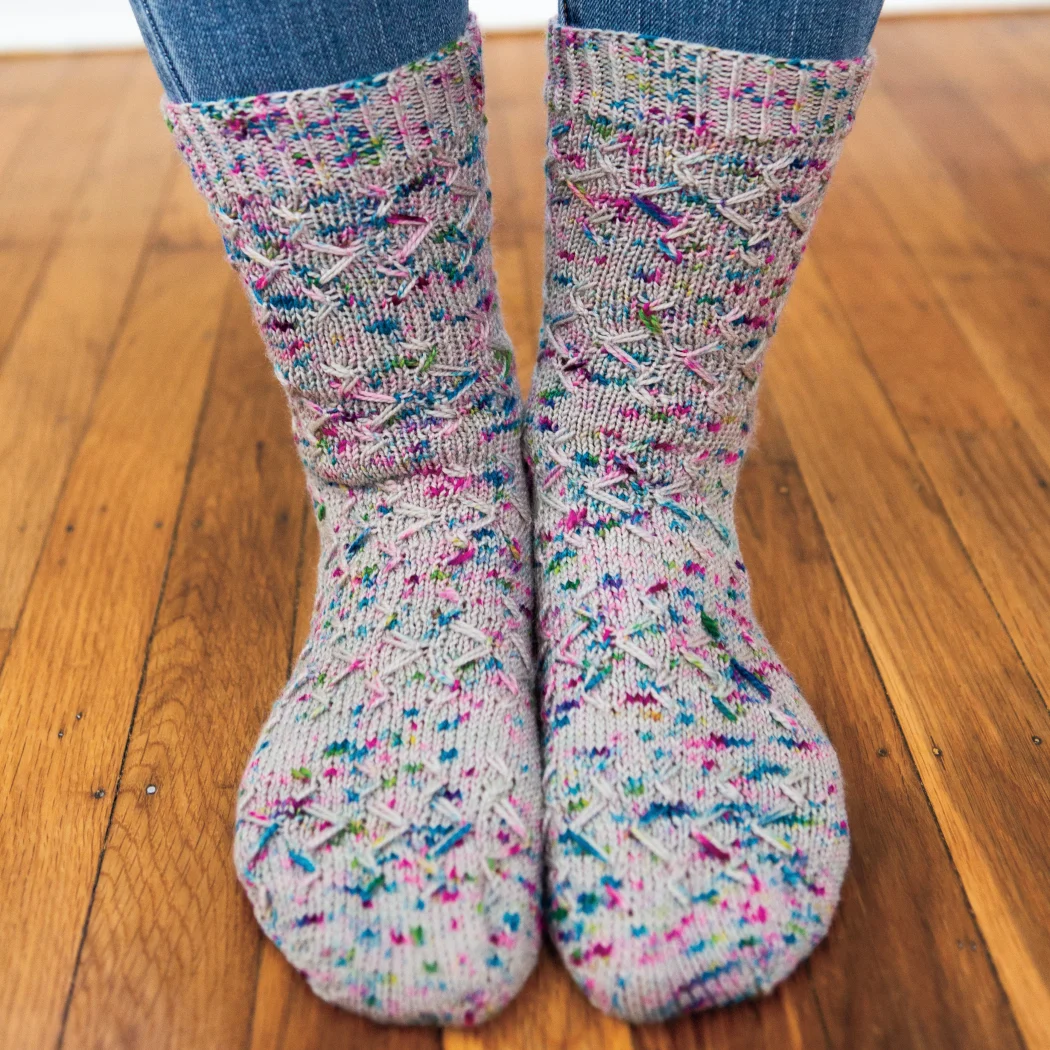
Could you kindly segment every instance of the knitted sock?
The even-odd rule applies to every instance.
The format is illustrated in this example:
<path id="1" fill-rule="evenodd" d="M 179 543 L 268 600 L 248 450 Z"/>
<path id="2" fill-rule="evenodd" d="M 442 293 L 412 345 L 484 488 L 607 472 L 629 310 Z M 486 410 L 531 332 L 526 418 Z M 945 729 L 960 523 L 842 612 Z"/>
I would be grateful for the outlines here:
<path id="1" fill-rule="evenodd" d="M 837 901 L 849 851 L 840 767 L 828 739 L 753 618 L 732 512 L 738 469 L 753 427 L 756 385 L 764 353 L 869 71 L 870 59 L 836 62 L 785 61 L 610 32 L 553 27 L 550 34 L 547 276 L 544 331 L 526 433 L 534 479 L 546 761 L 547 851 L 552 933 L 568 967 L 596 1006 L 642 1022 L 766 991 L 795 967 L 824 934 Z"/>
<path id="2" fill-rule="evenodd" d="M 471 1024 L 495 1012 L 513 996 L 533 966 L 538 947 L 540 769 L 531 694 L 531 556 L 528 502 L 521 469 L 520 407 L 510 345 L 499 316 L 489 243 L 490 208 L 485 161 L 479 38 L 473 25 L 465 37 L 435 55 L 374 79 L 315 90 L 165 107 L 178 144 L 223 233 L 228 256 L 245 285 L 277 376 L 286 391 L 321 535 L 318 587 L 309 640 L 261 735 L 239 790 L 234 852 L 237 869 L 263 929 L 324 999 L 382 1020 Z"/>

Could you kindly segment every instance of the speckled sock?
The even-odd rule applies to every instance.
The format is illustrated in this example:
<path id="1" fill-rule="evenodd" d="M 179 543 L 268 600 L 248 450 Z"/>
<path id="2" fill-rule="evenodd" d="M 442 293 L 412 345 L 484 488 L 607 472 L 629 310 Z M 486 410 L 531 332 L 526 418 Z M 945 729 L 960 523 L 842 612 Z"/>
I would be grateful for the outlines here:
<path id="1" fill-rule="evenodd" d="M 764 353 L 871 66 L 870 58 L 838 62 L 785 61 L 609 32 L 552 27 L 550 38 L 546 315 L 526 434 L 534 477 L 546 766 L 546 842 L 552 935 L 571 973 L 596 1006 L 634 1021 L 653 1020 L 767 991 L 802 960 L 828 929 L 848 859 L 848 836 L 839 763 L 828 739 L 754 619 L 732 511 L 739 466 L 753 428 L 756 387 Z"/>
<path id="2" fill-rule="evenodd" d="M 241 100 L 164 106 L 178 144 L 222 231 L 229 257 L 244 283 L 278 378 L 286 390 L 321 534 L 318 586 L 310 637 L 248 763 L 238 798 L 234 854 L 238 872 L 262 927 L 322 998 L 381 1020 L 470 1024 L 493 1014 L 515 994 L 533 966 L 538 948 L 541 790 L 537 735 L 531 706 L 531 549 L 529 509 L 521 468 L 519 397 L 509 344 L 499 315 L 489 246 L 490 206 L 485 161 L 479 38 L 473 24 L 465 37 L 436 55 L 369 81 Z"/>

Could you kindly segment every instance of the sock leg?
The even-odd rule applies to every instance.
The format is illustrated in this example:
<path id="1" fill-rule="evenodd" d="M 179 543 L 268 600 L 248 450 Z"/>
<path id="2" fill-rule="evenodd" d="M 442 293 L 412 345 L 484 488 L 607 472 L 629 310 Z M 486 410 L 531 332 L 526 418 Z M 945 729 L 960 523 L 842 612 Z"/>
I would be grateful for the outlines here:
<path id="1" fill-rule="evenodd" d="M 234 854 L 238 871 L 261 926 L 323 998 L 383 1020 L 470 1024 L 491 1015 L 517 992 L 534 963 L 538 945 L 540 775 L 531 693 L 531 563 L 528 504 L 520 455 L 519 400 L 509 343 L 500 319 L 488 240 L 490 210 L 484 152 L 479 39 L 474 26 L 467 37 L 428 59 L 367 82 L 224 102 L 165 106 L 179 146 L 222 231 L 229 257 L 244 282 L 278 378 L 286 390 L 322 540 L 311 635 L 251 757 L 239 792 Z"/>
<path id="2" fill-rule="evenodd" d="M 766 991 L 795 967 L 824 934 L 837 900 L 849 853 L 840 767 L 830 743 L 753 617 L 732 511 L 738 470 L 754 424 L 755 394 L 764 353 L 868 73 L 871 59 L 836 62 L 787 61 L 607 32 L 553 27 L 550 38 L 547 274 L 544 323 L 527 433 L 535 490 L 551 930 L 566 965 L 596 1005 L 638 1022 Z"/>

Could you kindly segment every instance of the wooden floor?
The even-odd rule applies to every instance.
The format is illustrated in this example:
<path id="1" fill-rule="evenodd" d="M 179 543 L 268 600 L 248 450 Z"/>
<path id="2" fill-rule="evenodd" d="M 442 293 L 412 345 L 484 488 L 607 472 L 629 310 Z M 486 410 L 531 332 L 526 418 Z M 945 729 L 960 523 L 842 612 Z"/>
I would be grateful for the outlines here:
<path id="1" fill-rule="evenodd" d="M 383 1029 L 320 1004 L 257 930 L 229 862 L 236 782 L 307 625 L 316 544 L 283 404 L 215 235 L 157 116 L 157 80 L 141 54 L 0 61 L 0 1007 L 0 1048 L 492 1050 L 593 1047 L 602 1050 L 1042 1049 L 1050 1047 L 1050 109 L 1050 14 L 885 23 L 876 40 L 881 60 L 769 361 L 758 441 L 745 472 L 738 517 L 756 586 L 758 614 L 827 726 L 845 767 L 855 848 L 841 908 L 826 944 L 767 1001 L 635 1030 L 593 1012 L 549 953 L 517 1002 L 497 1021 L 473 1033 Z M 540 38 L 500 37 L 487 42 L 500 289 L 525 373 L 531 366 L 541 303 L 543 58 Z"/>

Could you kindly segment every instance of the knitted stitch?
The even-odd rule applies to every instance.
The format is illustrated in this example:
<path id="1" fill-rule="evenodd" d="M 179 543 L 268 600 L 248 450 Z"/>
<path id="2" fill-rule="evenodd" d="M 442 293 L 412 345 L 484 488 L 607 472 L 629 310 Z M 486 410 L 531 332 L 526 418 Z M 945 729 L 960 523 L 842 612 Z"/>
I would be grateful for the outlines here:
<path id="1" fill-rule="evenodd" d="M 473 24 L 464 37 L 432 57 L 373 79 L 320 89 L 219 102 L 164 105 L 180 149 L 223 234 L 227 252 L 247 291 L 277 377 L 285 388 L 322 539 L 317 592 L 309 640 L 259 739 L 238 795 L 234 858 L 261 926 L 324 999 L 381 1020 L 472 1024 L 494 1013 L 514 995 L 533 966 L 539 943 L 540 779 L 538 742 L 531 702 L 531 555 L 528 502 L 521 469 L 519 396 L 510 347 L 499 313 L 488 237 L 491 221 L 486 168 L 479 36 Z"/>
<path id="2" fill-rule="evenodd" d="M 871 58 L 837 62 L 787 61 L 617 33 L 552 26 L 550 35 L 546 313 L 526 435 L 534 479 L 545 754 L 546 840 L 551 931 L 568 968 L 596 1006 L 636 1022 L 763 993 L 790 972 L 823 936 L 836 904 L 849 853 L 841 772 L 831 744 L 754 619 L 732 511 L 738 470 L 754 424 L 755 394 L 763 356 L 870 70 Z"/>

